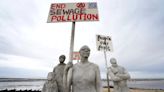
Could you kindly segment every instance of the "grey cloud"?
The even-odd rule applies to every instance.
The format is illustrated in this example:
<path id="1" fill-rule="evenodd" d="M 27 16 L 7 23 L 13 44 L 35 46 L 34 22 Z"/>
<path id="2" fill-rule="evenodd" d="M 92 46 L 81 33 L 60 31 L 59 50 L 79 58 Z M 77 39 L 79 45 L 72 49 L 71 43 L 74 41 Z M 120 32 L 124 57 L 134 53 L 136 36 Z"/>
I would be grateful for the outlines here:
<path id="1" fill-rule="evenodd" d="M 38 19 L 38 9 L 36 5 L 35 6 L 36 2 L 32 0 L 25 1 L 19 0 L 15 1 L 9 0 L 2 0 L 0 4 L 0 17 L 1 15 L 0 22 L 0 33 L 1 31 L 0 38 L 0 53 L 10 54 L 21 55 L 31 57 L 37 57 L 37 55 L 31 55 L 30 50 L 32 50 L 31 45 L 29 45 L 34 43 L 26 43 L 26 38 L 24 37 L 23 36 L 22 28 L 26 28 L 31 27 L 30 28 L 34 26 L 36 21 L 34 20 Z M 44 46 L 41 46 L 40 49 L 44 52 L 42 48 L 44 48 Z M 33 45 L 34 48 L 32 49 L 38 48 L 38 45 L 37 44 L 35 48 Z M 36 31 L 34 30 L 27 30 L 30 31 Z M 42 56 L 41 57 L 38 56 L 40 59 Z"/>
<path id="2" fill-rule="evenodd" d="M 9 0 L 2 0 L 0 6 L 0 11 L 1 17 L 0 22 L 2 22 L 1 25 L 5 26 L 3 27 L 8 27 L 21 29 L 23 27 L 34 27 L 36 22 L 36 18 L 37 20 L 40 16 L 38 12 L 39 12 L 37 6 L 36 7 L 36 2 L 32 0 L 25 1 L 25 0 L 23 1 L 19 0 L 15 1 Z"/>
<path id="3" fill-rule="evenodd" d="M 42 69 L 42 71 L 34 70 L 26 69 L 18 68 L 4 67 L 0 67 L 0 73 L 1 73 L 0 77 L 5 77 L 20 78 L 46 78 L 48 73 L 47 71 L 43 71 Z M 32 71 L 34 72 L 31 72 Z"/>

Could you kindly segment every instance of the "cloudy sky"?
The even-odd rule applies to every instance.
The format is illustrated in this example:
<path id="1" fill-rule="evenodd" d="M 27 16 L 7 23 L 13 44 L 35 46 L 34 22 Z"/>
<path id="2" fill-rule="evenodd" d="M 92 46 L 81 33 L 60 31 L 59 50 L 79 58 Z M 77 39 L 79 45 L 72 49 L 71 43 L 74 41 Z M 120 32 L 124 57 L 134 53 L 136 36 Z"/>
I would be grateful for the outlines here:
<path id="1" fill-rule="evenodd" d="M 78 51 L 82 45 L 88 45 L 91 49 L 91 53 L 89 61 L 93 62 L 99 65 L 101 72 L 102 79 L 106 77 L 105 76 L 106 72 L 105 65 L 104 53 L 96 50 L 96 34 L 111 36 L 113 44 L 114 52 L 107 52 L 108 66 L 110 66 L 109 59 L 114 56 L 117 60 L 119 65 L 124 66 L 129 72 L 133 78 L 163 78 L 164 76 L 164 12 L 164 0 L 95 0 L 97 2 L 100 19 L 100 21 L 96 22 L 76 22 L 75 35 L 75 39 L 74 50 Z M 48 15 L 49 9 L 51 3 L 70 2 L 92 2 L 93 0 L 0 0 L 0 77 L 12 77 L 41 78 L 45 78 L 48 72 L 52 71 L 54 66 L 55 66 L 59 63 L 58 59 L 59 55 L 64 54 L 67 56 L 66 63 L 68 62 L 69 58 L 69 54 L 71 31 L 72 22 L 60 23 L 46 23 Z"/>

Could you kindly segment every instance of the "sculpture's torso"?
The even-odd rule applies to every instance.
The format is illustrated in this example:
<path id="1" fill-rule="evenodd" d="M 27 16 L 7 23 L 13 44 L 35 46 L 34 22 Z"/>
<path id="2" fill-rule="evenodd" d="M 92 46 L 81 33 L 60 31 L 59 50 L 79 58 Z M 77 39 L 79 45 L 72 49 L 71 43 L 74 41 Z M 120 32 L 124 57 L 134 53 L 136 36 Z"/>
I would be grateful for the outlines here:
<path id="1" fill-rule="evenodd" d="M 78 63 L 73 66 L 72 84 L 73 88 L 73 90 L 72 88 L 73 92 L 96 92 L 95 84 L 97 83 L 95 83 L 96 77 L 95 79 L 96 75 L 96 71 L 95 69 L 96 65 L 92 63 L 88 62 L 89 63 L 85 64 Z"/>
<path id="2" fill-rule="evenodd" d="M 117 68 L 113 67 L 110 67 L 112 71 L 115 75 L 118 73 L 120 74 L 124 74 L 124 68 L 120 66 L 116 67 Z"/>
<path id="3" fill-rule="evenodd" d="M 63 92 L 63 79 L 64 69 L 66 65 L 67 64 L 62 63 L 64 64 L 60 64 L 54 68 L 53 72 L 55 73 L 55 79 L 56 79 L 59 91 L 59 92 Z"/>
<path id="4" fill-rule="evenodd" d="M 113 81 L 114 85 L 114 92 L 129 92 L 127 85 L 127 79 L 123 79 L 125 80 L 117 81 Z M 110 67 L 111 72 L 116 76 L 118 75 L 116 74 L 125 74 L 125 69 L 123 67 L 119 66 L 117 67 Z"/>
<path id="5" fill-rule="evenodd" d="M 58 92 L 57 85 L 55 81 L 50 81 L 52 82 L 46 82 L 44 85 L 44 90 L 41 91 L 45 92 Z"/>

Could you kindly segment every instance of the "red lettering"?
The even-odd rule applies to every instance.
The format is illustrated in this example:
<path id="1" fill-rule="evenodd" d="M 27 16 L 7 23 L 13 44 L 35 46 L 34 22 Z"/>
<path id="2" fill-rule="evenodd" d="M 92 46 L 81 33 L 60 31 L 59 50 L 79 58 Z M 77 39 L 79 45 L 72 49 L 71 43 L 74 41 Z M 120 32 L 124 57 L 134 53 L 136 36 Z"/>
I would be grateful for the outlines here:
<path id="1" fill-rule="evenodd" d="M 62 17 L 61 15 L 61 20 L 63 21 L 67 21 L 64 19 L 64 14 Z"/>
<path id="2" fill-rule="evenodd" d="M 91 16 L 92 18 L 91 14 L 88 14 L 87 17 L 87 19 L 91 20 Z"/>
<path id="3" fill-rule="evenodd" d="M 77 21 L 78 15 L 74 14 L 73 13 L 72 18 L 75 22 L 76 19 Z"/>
<path id="4" fill-rule="evenodd" d="M 51 18 L 51 22 L 55 22 L 57 20 L 57 16 L 52 16 Z"/>
<path id="5" fill-rule="evenodd" d="M 67 17 L 67 21 L 71 21 L 70 16 L 69 14 Z"/>
<path id="6" fill-rule="evenodd" d="M 87 19 L 86 15 L 88 14 L 84 14 L 84 20 L 88 20 Z"/>
<path id="7" fill-rule="evenodd" d="M 83 14 L 78 15 L 81 17 L 78 19 L 82 20 L 82 15 L 85 15 Z"/>
<path id="8" fill-rule="evenodd" d="M 61 16 L 57 16 L 57 21 L 60 21 L 61 20 Z"/>
<path id="9" fill-rule="evenodd" d="M 55 5 L 57 4 L 51 4 L 51 9 L 55 9 Z"/>
<path id="10" fill-rule="evenodd" d="M 84 8 L 85 7 L 85 3 L 78 3 L 75 5 L 79 8 Z"/>
<path id="11" fill-rule="evenodd" d="M 51 22 L 62 21 L 66 21 L 64 16 L 52 16 L 51 21 Z"/>
<path id="12" fill-rule="evenodd" d="M 98 14 L 94 15 L 96 14 L 92 14 L 92 20 L 98 20 L 99 18 L 98 19 Z"/>
<path id="13" fill-rule="evenodd" d="M 51 9 L 62 9 L 66 7 L 66 4 L 60 3 L 62 4 L 51 4 Z"/>
<path id="14" fill-rule="evenodd" d="M 65 8 L 66 5 L 64 4 L 56 4 L 56 8 L 61 9 Z"/>
<path id="15" fill-rule="evenodd" d="M 82 21 L 93 20 L 97 21 L 95 20 L 99 20 L 99 18 L 98 14 L 75 14 L 71 15 L 65 16 L 67 15 L 63 16 L 65 15 L 57 16 L 55 16 L 55 15 L 51 17 L 51 22 L 64 21 L 79 21 L 77 20 Z"/>

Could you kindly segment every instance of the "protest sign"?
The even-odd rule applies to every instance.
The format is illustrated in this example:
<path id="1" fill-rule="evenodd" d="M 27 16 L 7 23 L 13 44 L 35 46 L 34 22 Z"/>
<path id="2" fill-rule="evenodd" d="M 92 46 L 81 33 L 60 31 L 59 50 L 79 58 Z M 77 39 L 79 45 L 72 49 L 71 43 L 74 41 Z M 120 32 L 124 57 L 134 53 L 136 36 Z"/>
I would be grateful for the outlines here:
<path id="1" fill-rule="evenodd" d="M 69 22 L 84 21 L 98 21 L 99 19 L 98 13 L 97 4 L 96 2 L 89 2 L 85 3 L 53 3 L 51 4 L 49 13 L 47 22 L 49 23 L 58 22 Z"/>
<path id="2" fill-rule="evenodd" d="M 110 36 L 96 35 L 96 39 L 97 49 L 99 51 L 111 51 L 112 53 L 113 50 L 112 41 Z"/>
<path id="3" fill-rule="evenodd" d="M 73 52 L 73 60 L 80 60 L 80 53 L 78 52 Z"/>

